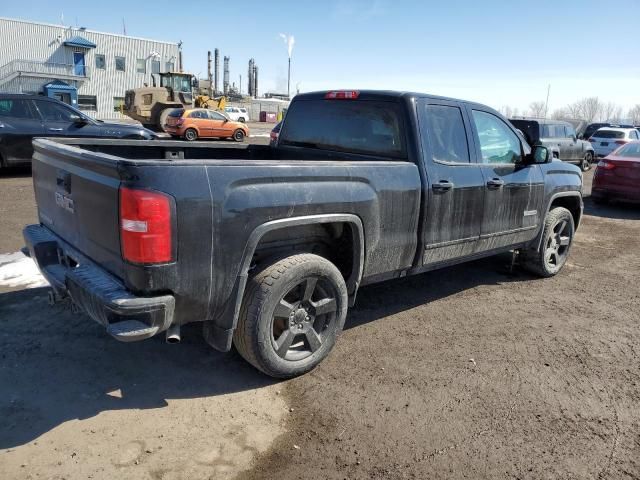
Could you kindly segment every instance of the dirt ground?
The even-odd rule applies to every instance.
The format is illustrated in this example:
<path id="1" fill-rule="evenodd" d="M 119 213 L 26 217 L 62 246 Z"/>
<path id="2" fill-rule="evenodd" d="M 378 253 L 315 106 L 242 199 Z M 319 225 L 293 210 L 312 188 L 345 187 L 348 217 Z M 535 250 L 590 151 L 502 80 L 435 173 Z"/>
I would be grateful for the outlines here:
<path id="1" fill-rule="evenodd" d="M 498 257 L 364 288 L 348 318 L 346 328 L 330 357 L 311 374 L 286 382 L 274 382 L 251 369 L 236 354 L 222 355 L 206 347 L 196 326 L 183 333 L 183 343 L 174 347 L 155 339 L 136 344 L 121 344 L 108 338 L 100 326 L 83 317 L 46 304 L 45 288 L 0 292 L 0 386 L 0 478 L 99 478 L 188 479 L 237 477 L 243 479 L 435 479 L 439 478 L 500 479 L 640 479 L 640 208 L 617 205 L 596 208 L 588 198 L 591 173 L 585 176 L 586 213 L 566 268 L 555 278 L 540 281 L 519 269 L 508 271 L 509 257 Z M 0 176 L 0 253 L 16 251 L 22 244 L 18 229 L 36 218 L 29 177 L 13 172 Z"/>

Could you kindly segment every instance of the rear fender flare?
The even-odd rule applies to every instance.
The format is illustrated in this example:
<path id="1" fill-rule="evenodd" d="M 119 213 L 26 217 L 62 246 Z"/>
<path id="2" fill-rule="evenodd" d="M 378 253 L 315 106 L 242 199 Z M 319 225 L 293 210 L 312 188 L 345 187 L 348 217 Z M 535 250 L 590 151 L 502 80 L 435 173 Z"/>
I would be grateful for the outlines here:
<path id="1" fill-rule="evenodd" d="M 323 223 L 347 223 L 352 227 L 354 248 L 352 272 L 350 278 L 345 279 L 350 298 L 354 300 L 363 274 L 365 255 L 365 240 L 362 222 L 358 216 L 351 214 L 322 214 L 282 219 L 270 221 L 260 225 L 251 233 L 244 251 L 239 275 L 235 281 L 235 287 L 224 312 L 229 312 L 229 306 L 233 306 L 231 323 L 228 319 L 218 318 L 219 323 L 230 325 L 235 329 L 248 277 L 249 268 L 255 251 L 264 235 L 275 230 L 296 226 Z M 222 317 L 227 316 L 223 313 Z"/>

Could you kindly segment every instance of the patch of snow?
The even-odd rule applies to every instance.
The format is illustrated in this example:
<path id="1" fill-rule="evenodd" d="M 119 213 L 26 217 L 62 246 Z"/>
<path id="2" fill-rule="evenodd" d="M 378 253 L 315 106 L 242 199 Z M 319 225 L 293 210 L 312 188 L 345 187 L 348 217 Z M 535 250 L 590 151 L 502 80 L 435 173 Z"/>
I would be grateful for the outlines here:
<path id="1" fill-rule="evenodd" d="M 270 133 L 263 133 L 259 134 L 250 134 L 250 138 L 268 138 L 270 137 Z"/>
<path id="2" fill-rule="evenodd" d="M 35 288 L 50 285 L 41 274 L 34 261 L 20 252 L 6 254 L 0 254 L 0 287 L 16 287 Z"/>

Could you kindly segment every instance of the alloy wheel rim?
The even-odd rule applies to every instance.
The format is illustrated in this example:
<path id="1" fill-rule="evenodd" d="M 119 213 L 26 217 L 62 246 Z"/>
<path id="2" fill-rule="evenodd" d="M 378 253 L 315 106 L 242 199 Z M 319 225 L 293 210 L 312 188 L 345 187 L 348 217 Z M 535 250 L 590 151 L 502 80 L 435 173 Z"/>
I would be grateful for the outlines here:
<path id="1" fill-rule="evenodd" d="M 545 262 L 547 266 L 553 269 L 556 269 L 563 265 L 568 253 L 572 238 L 572 234 L 568 220 L 561 220 L 554 225 L 552 232 L 546 243 L 545 254 Z"/>
<path id="2" fill-rule="evenodd" d="M 271 343 L 276 354 L 281 358 L 288 361 L 297 361 L 304 360 L 318 351 L 328 339 L 328 333 L 336 322 L 337 314 L 337 294 L 327 280 L 317 277 L 307 277 L 299 282 L 280 299 L 273 312 L 271 326 Z"/>

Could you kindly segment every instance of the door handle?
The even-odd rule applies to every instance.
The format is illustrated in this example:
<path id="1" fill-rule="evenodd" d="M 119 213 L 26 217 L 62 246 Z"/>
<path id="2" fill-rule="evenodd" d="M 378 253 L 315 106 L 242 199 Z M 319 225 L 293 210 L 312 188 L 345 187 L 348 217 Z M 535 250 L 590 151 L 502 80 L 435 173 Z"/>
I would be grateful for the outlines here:
<path id="1" fill-rule="evenodd" d="M 455 186 L 452 182 L 444 180 L 441 180 L 440 182 L 432 184 L 432 189 L 436 192 L 445 192 L 450 190 Z"/>
<path id="2" fill-rule="evenodd" d="M 502 180 L 497 178 L 495 178 L 488 181 L 487 182 L 487 187 L 491 189 L 498 189 L 502 188 L 505 184 L 506 183 Z"/>
<path id="3" fill-rule="evenodd" d="M 61 128 L 50 128 L 47 130 L 52 131 L 63 131 L 63 129 Z"/>

